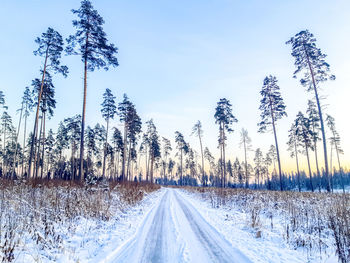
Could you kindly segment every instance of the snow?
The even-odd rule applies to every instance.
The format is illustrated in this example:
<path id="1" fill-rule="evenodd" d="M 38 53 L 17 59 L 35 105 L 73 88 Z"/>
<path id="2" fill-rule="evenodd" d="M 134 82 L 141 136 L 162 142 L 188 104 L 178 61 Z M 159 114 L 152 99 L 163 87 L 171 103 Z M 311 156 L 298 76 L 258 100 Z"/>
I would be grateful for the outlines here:
<path id="1" fill-rule="evenodd" d="M 266 214 L 261 214 L 253 228 L 251 224 L 251 212 L 240 208 L 237 204 L 229 201 L 219 206 L 213 205 L 210 195 L 182 189 L 170 188 L 161 188 L 161 190 L 145 195 L 144 199 L 134 205 L 121 206 L 109 220 L 90 219 L 79 217 L 67 222 L 57 222 L 52 225 L 55 235 L 41 237 L 53 243 L 57 236 L 63 239 L 61 248 L 53 250 L 38 246 L 33 239 L 28 238 L 22 245 L 22 251 L 16 254 L 16 262 L 57 262 L 62 263 L 85 262 L 119 263 L 128 262 L 198 262 L 202 263 L 211 262 L 232 262 L 281 263 L 285 262 L 334 263 L 338 261 L 332 248 L 321 256 L 312 254 L 304 248 L 294 248 L 286 242 L 284 235 L 285 231 L 283 222 L 285 218 L 278 214 L 274 214 L 273 220 Z M 333 241 L 328 240 L 328 246 Z"/>
<path id="2" fill-rule="evenodd" d="M 323 262 L 328 263 L 338 262 L 334 252 L 327 255 L 322 254 L 322 258 L 314 255 L 310 256 L 305 249 L 296 249 L 290 248 L 283 238 L 282 219 L 275 215 L 274 222 L 274 228 L 272 231 L 269 226 L 271 220 L 266 217 L 262 217 L 258 228 L 251 228 L 249 219 L 250 215 L 231 204 L 227 204 L 222 206 L 213 208 L 209 199 L 203 198 L 200 194 L 183 190 L 181 193 L 206 220 L 229 240 L 233 246 L 238 249 L 253 262 L 259 263 L 271 262 L 269 263 L 296 262 L 304 263 L 306 262 L 319 263 Z"/>
<path id="3" fill-rule="evenodd" d="M 187 199 L 180 195 L 177 190 L 170 189 L 166 189 L 158 202 L 147 215 L 141 224 L 136 234 L 123 245 L 110 253 L 103 262 L 170 262 L 200 262 L 204 263 L 217 262 L 232 262 L 232 258 L 236 262 L 250 262 L 240 251 L 233 247 L 225 238 L 203 219 L 201 215 L 194 209 Z"/>
<path id="4" fill-rule="evenodd" d="M 32 239 L 27 239 L 27 243 L 23 245 L 22 252 L 16 256 L 16 262 L 57 262 L 61 263 L 92 262 L 101 262 L 110 251 L 123 244 L 130 236 L 134 234 L 139 224 L 143 221 L 147 214 L 156 203 L 161 195 L 163 194 L 164 190 L 160 190 L 153 193 L 146 195 L 142 201 L 133 206 L 129 205 L 124 205 L 113 218 L 107 221 L 94 219 L 77 218 L 72 222 L 67 222 L 61 223 L 61 232 L 59 233 L 63 239 L 62 249 L 58 252 L 39 249 Z"/>

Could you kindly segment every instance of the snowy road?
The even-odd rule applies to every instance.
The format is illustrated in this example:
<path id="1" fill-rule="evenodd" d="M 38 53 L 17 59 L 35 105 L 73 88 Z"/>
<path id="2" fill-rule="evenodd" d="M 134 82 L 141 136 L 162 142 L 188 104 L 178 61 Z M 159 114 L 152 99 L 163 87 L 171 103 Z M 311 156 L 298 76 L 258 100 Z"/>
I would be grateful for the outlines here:
<path id="1" fill-rule="evenodd" d="M 222 263 L 229 262 L 240 262 L 238 263 L 250 262 L 240 251 L 236 249 L 213 227 L 209 224 L 191 204 L 187 197 L 182 195 L 180 191 L 172 189 L 167 189 L 164 194 L 147 215 L 139 227 L 135 235 L 125 243 L 110 254 L 106 256 L 104 262 L 108 263 L 115 262 L 121 263 L 125 262 L 132 263 L 145 262 L 149 263 L 164 262 L 191 262 L 210 263 L 218 262 Z"/>

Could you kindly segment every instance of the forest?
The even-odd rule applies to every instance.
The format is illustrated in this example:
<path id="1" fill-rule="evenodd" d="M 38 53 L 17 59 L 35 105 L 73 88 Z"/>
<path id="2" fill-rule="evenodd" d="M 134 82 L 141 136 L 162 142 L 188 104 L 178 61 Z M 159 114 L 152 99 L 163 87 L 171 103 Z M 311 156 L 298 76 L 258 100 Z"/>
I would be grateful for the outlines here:
<path id="1" fill-rule="evenodd" d="M 108 88 L 101 96 L 101 114 L 105 122 L 85 127 L 86 113 L 86 103 L 88 74 L 93 77 L 92 71 L 102 69 L 107 70 L 118 66 L 118 48 L 109 42 L 103 28 L 104 20 L 93 7 L 90 1 L 82 1 L 80 8 L 72 11 L 76 18 L 72 23 L 77 33 L 64 39 L 59 32 L 50 27 L 34 40 L 38 47 L 33 53 L 43 59 L 38 78 L 33 79 L 30 86 L 24 88 L 21 105 L 17 106 L 19 115 L 18 121 L 8 114 L 8 107 L 16 107 L 16 105 L 6 105 L 6 93 L 0 90 L 1 118 L 1 177 L 10 179 L 31 178 L 86 181 L 91 183 L 104 179 L 122 181 L 144 181 L 169 185 L 182 185 L 228 187 L 240 187 L 281 190 L 322 190 L 333 191 L 334 187 L 344 190 L 350 182 L 349 173 L 342 168 L 339 155 L 343 154 L 340 137 L 337 131 L 335 119 L 324 111 L 320 97 L 320 88 L 335 79 L 326 60 L 326 56 L 317 45 L 316 38 L 307 30 L 301 31 L 285 43 L 291 47 L 291 54 L 295 61 L 295 71 L 292 76 L 300 79 L 300 94 L 303 86 L 310 96 L 308 104 L 295 116 L 295 120 L 291 125 L 288 142 L 278 142 L 277 122 L 287 115 L 286 108 L 277 79 L 274 75 L 269 75 L 262 81 L 260 111 L 261 120 L 257 128 L 260 133 L 268 132 L 272 134 L 270 151 L 263 153 L 260 148 L 253 149 L 247 129 L 240 130 L 241 149 L 244 153 L 244 160 L 225 155 L 228 134 L 234 131 L 234 125 L 238 120 L 232 111 L 232 106 L 228 97 L 218 100 L 213 121 L 218 128 L 218 147 L 220 151 L 218 158 L 205 146 L 201 121 L 194 122 L 192 133 L 199 141 L 200 148 L 196 149 L 189 144 L 181 131 L 174 131 L 175 145 L 171 145 L 171 140 L 159 134 L 153 120 L 141 120 L 134 104 L 125 93 L 122 101 L 118 102 L 112 91 Z M 83 64 L 83 113 L 65 117 L 55 130 L 45 128 L 56 110 L 54 77 L 59 73 L 65 77 L 69 74 L 68 66 L 62 64 L 62 57 L 69 55 L 79 55 Z M 286 143 L 295 164 L 294 172 L 283 172 L 279 146 Z M 304 171 L 298 168 L 300 158 L 307 158 L 308 169 Z M 112 120 L 119 121 L 118 127 L 109 125 Z M 249 161 L 247 155 L 253 151 L 254 157 Z M 316 170 L 311 170 L 313 156 Z M 29 117 L 33 117 L 33 123 L 28 121 Z"/>

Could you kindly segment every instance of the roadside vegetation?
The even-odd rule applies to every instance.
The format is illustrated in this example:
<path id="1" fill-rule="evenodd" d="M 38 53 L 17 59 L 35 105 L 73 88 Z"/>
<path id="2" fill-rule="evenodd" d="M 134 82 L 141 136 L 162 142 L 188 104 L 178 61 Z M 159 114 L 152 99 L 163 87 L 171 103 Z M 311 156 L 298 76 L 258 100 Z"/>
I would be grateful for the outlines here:
<path id="1" fill-rule="evenodd" d="M 278 191 L 237 189 L 204 188 L 196 187 L 186 187 L 187 191 L 194 192 L 200 195 L 201 199 L 209 203 L 212 208 L 220 209 L 224 209 L 227 214 L 227 220 L 231 219 L 233 214 L 239 212 L 246 216 L 246 225 L 256 238 L 260 238 L 270 231 L 277 233 L 282 237 L 291 249 L 303 249 L 307 253 L 308 257 L 317 257 L 321 259 L 328 255 L 336 253 L 340 262 L 345 263 L 350 261 L 350 194 L 335 193 L 331 194 L 327 193 L 297 192 L 286 191 L 282 192 Z M 233 225 L 238 223 L 232 220 Z"/>
<path id="2" fill-rule="evenodd" d="M 160 186 L 153 184 L 128 182 L 122 183 L 103 181 L 93 184 L 70 181 L 34 179 L 28 181 L 0 179 L 0 258 L 2 262 L 12 262 L 21 254 L 29 253 L 40 262 L 45 259 L 52 261 L 66 249 L 64 243 L 68 239 L 74 235 L 82 220 L 92 222 L 91 232 L 97 231 L 101 221 L 106 222 L 115 220 L 124 214 L 144 198 L 144 196 L 158 190 Z M 44 250 L 44 254 L 34 252 Z M 84 246 L 83 242 L 77 246 Z"/>

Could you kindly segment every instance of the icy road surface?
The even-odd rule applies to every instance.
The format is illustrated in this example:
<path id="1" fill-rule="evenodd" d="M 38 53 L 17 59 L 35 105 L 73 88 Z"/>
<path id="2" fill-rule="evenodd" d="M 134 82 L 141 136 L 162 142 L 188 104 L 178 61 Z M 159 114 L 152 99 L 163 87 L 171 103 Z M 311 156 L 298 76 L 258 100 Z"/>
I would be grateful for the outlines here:
<path id="1" fill-rule="evenodd" d="M 146 263 L 167 262 L 193 262 L 207 263 L 221 262 L 219 263 L 232 262 L 243 263 L 252 261 L 247 258 L 237 249 L 232 246 L 214 227 L 210 225 L 190 203 L 178 190 L 171 189 L 167 189 L 164 194 L 152 209 L 141 224 L 133 237 L 106 257 L 103 262 L 110 263 L 114 262 L 121 263 L 134 263 L 142 262 Z"/>

